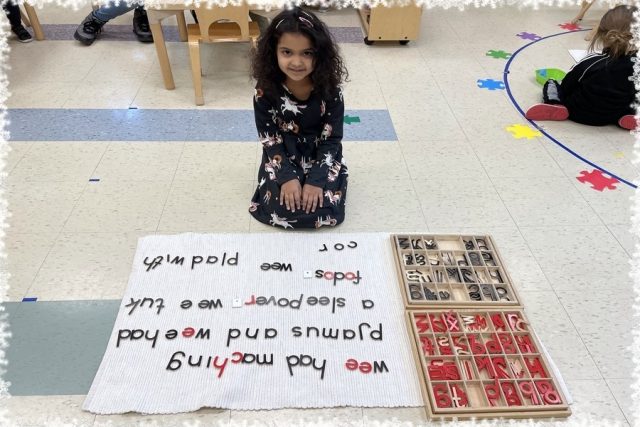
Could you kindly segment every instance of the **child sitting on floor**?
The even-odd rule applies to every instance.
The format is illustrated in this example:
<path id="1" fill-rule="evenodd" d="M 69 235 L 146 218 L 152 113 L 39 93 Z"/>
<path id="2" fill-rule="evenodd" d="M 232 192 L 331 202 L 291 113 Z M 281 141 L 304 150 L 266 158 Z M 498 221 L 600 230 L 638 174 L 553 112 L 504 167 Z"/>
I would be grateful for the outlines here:
<path id="1" fill-rule="evenodd" d="M 546 82 L 543 89 L 543 103 L 534 105 L 526 112 L 526 118 L 533 120 L 564 120 L 569 119 L 578 123 L 596 126 L 616 124 L 625 129 L 632 130 L 637 127 L 632 104 L 635 100 L 635 88 L 632 80 L 634 63 L 637 51 L 632 41 L 631 25 L 636 7 L 621 5 L 609 10 L 603 17 L 589 46 L 590 54 L 572 67 L 560 84 L 552 78 Z M 595 53 L 594 50 L 601 45 L 603 53 Z"/>
<path id="2" fill-rule="evenodd" d="M 255 121 L 263 152 L 259 166 L 258 183 L 248 211 L 260 222 L 285 228 L 316 228 L 340 224 L 344 219 L 348 172 L 342 153 L 344 105 L 340 84 L 346 79 L 347 73 L 337 47 L 326 26 L 314 15 L 296 7 L 277 15 L 261 38 L 252 63 L 252 75 L 257 81 L 254 99 Z"/>

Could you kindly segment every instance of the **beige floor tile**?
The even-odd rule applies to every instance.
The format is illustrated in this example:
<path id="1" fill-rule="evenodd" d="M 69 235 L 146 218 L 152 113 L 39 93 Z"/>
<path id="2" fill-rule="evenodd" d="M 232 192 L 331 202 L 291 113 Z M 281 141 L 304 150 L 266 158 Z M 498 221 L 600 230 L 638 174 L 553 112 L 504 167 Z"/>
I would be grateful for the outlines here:
<path id="1" fill-rule="evenodd" d="M 26 296 L 31 285 L 42 265 L 45 259 L 51 250 L 57 237 L 57 233 L 18 233 L 14 232 L 10 229 L 4 237 L 4 251 L 7 255 L 6 262 L 3 260 L 2 270 L 10 274 L 8 281 L 9 288 L 8 293 L 8 300 L 13 301 L 19 301 Z"/>
<path id="2" fill-rule="evenodd" d="M 108 232 L 141 231 L 152 232 L 156 230 L 169 190 L 169 183 L 159 183 L 144 181 L 138 181 L 125 183 L 116 181 L 103 181 L 89 184 L 65 225 L 65 232 Z"/>
<path id="3" fill-rule="evenodd" d="M 15 233 L 37 233 L 41 232 L 56 233 L 61 230 L 79 199 L 87 182 L 15 182 L 6 184 L 4 196 L 8 204 L 9 216 L 6 221 Z"/>
<path id="4" fill-rule="evenodd" d="M 248 231 L 250 216 L 247 209 L 254 190 L 254 181 L 232 181 L 217 180 L 213 181 L 175 181 L 164 208 L 158 228 L 159 232 L 243 232 Z"/>
<path id="5" fill-rule="evenodd" d="M 107 148 L 108 143 L 82 141 L 84 142 L 34 142 L 31 150 L 24 155 L 21 160 L 12 170 L 9 176 L 10 181 L 17 182 L 60 182 L 67 181 L 86 182 L 90 179 L 95 168 Z"/>
<path id="6" fill-rule="evenodd" d="M 29 296 L 37 296 L 39 300 L 69 300 L 120 299 L 126 289 L 138 238 L 151 233 L 64 233 L 59 235 L 49 254 L 42 264 L 32 285 L 28 290 Z"/>
<path id="7" fill-rule="evenodd" d="M 174 178 L 184 147 L 184 143 L 178 142 L 111 142 L 105 152 L 95 170 L 93 176 L 104 181 L 150 181 L 171 182 Z"/>

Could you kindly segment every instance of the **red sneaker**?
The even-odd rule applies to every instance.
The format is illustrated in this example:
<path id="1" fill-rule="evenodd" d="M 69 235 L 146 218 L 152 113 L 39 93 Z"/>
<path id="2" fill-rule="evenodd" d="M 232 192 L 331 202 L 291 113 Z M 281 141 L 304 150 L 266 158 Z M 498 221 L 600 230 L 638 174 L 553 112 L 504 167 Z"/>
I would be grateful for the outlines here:
<path id="1" fill-rule="evenodd" d="M 542 121 L 550 120 L 559 121 L 565 120 L 569 117 L 569 113 L 567 108 L 563 105 L 559 105 L 547 104 L 542 103 L 540 104 L 536 104 L 529 108 L 525 115 L 526 118 L 531 120 Z"/>
<path id="2" fill-rule="evenodd" d="M 618 124 L 621 127 L 628 130 L 635 130 L 637 126 L 637 122 L 634 115 L 626 115 L 619 119 Z"/>

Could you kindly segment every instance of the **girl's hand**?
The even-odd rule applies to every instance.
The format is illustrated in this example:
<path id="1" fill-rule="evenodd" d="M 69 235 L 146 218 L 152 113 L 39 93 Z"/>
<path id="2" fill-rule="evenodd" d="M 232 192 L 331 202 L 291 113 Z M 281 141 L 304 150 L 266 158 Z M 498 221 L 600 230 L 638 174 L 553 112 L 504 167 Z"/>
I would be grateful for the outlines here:
<path id="1" fill-rule="evenodd" d="M 323 208 L 323 192 L 321 187 L 313 186 L 315 185 L 305 184 L 302 193 L 302 209 L 308 214 L 310 211 L 315 213 L 316 207 Z"/>
<path id="2" fill-rule="evenodd" d="M 280 194 L 280 205 L 285 205 L 287 210 L 294 212 L 296 208 L 300 209 L 301 195 L 302 191 L 300 183 L 297 179 L 293 179 L 282 184 Z"/>

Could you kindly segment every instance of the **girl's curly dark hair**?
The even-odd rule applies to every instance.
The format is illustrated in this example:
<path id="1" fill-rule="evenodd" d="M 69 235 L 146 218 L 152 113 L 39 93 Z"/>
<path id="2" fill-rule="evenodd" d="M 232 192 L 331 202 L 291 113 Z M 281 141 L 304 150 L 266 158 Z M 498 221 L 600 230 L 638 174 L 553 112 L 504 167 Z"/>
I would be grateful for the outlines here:
<path id="1" fill-rule="evenodd" d="M 279 68 L 277 58 L 277 44 L 283 33 L 299 33 L 309 38 L 315 51 L 314 62 L 314 68 L 310 76 L 312 80 L 316 91 L 326 98 L 330 97 L 342 82 L 348 81 L 348 72 L 340 55 L 337 44 L 331 35 L 326 25 L 313 14 L 298 7 L 283 11 L 274 18 L 268 28 L 259 40 L 257 48 L 252 57 L 251 66 L 251 75 L 257 82 L 257 86 L 267 92 L 276 93 L 281 83 L 285 81 L 286 76 Z"/>

